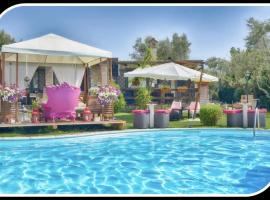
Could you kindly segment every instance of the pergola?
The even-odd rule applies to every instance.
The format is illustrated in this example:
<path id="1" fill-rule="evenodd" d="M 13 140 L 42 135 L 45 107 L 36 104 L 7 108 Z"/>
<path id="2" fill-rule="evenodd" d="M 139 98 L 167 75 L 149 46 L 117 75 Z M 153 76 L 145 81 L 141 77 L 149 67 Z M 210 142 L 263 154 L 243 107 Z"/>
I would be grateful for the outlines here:
<path id="1" fill-rule="evenodd" d="M 8 75 L 14 79 L 15 79 L 14 83 L 18 87 L 23 88 L 24 78 L 29 75 L 30 80 L 39 65 L 51 64 L 60 66 L 54 66 L 57 73 L 56 75 L 60 77 L 62 81 L 69 82 L 77 86 L 81 83 L 84 76 L 84 88 L 89 88 L 87 78 L 89 76 L 87 68 L 99 63 L 107 61 L 109 73 L 109 80 L 112 80 L 112 52 L 100 49 L 75 41 L 66 38 L 55 34 L 48 34 L 36 38 L 2 46 L 1 53 L 1 62 L 0 79 L 1 84 L 5 86 L 8 72 L 7 71 L 7 63 L 15 62 L 15 72 Z M 64 69 L 67 64 L 71 65 L 70 70 Z M 89 92 L 85 92 L 86 97 Z M 32 65 L 27 63 L 35 63 Z"/>
<path id="2" fill-rule="evenodd" d="M 20 42 L 2 46 L 1 55 L 1 82 L 4 86 L 5 82 L 6 76 L 5 77 L 6 62 L 16 62 L 16 85 L 19 86 L 19 63 L 29 63 L 44 64 L 48 63 L 53 64 L 71 64 L 79 66 L 83 66 L 85 68 L 107 60 L 109 66 L 110 72 L 110 80 L 112 77 L 111 62 L 112 54 L 111 52 L 100 49 L 84 44 L 71 40 L 55 34 L 49 34 L 36 38 Z M 82 71 L 82 68 L 77 68 L 76 71 Z M 67 73 L 64 69 L 61 73 Z"/>

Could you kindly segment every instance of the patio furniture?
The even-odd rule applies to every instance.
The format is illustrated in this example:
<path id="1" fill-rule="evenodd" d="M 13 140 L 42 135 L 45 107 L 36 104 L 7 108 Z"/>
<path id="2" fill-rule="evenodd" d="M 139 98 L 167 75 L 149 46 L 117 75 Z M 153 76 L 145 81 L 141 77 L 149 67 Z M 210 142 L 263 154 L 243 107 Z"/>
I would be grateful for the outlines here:
<path id="1" fill-rule="evenodd" d="M 75 109 L 76 113 L 76 119 L 79 120 L 83 120 L 83 112 L 86 107 L 86 104 L 83 103 L 81 98 L 79 98 L 79 100 L 78 104 Z"/>
<path id="2" fill-rule="evenodd" d="M 75 120 L 76 115 L 75 108 L 77 106 L 80 93 L 80 88 L 74 87 L 64 82 L 63 84 L 55 86 L 52 86 L 46 87 L 46 91 L 48 98 L 48 99 L 47 103 L 41 105 L 43 106 L 44 112 L 45 121 L 49 120 L 62 119 L 68 119 Z"/>
<path id="3" fill-rule="evenodd" d="M 259 127 L 265 128 L 265 121 L 267 110 L 265 109 L 259 109 Z M 254 126 L 254 125 L 255 109 L 249 109 L 248 112 L 248 126 L 249 128 L 253 128 Z M 258 120 L 256 126 L 257 127 L 258 125 Z"/>
<path id="4" fill-rule="evenodd" d="M 169 110 L 160 109 L 155 111 L 154 122 L 154 127 L 157 128 L 165 128 L 169 127 L 169 112 L 170 114 Z"/>
<path id="5" fill-rule="evenodd" d="M 256 108 L 252 106 L 255 104 L 254 103 L 254 99 L 255 101 L 254 96 L 255 95 L 247 95 L 249 96 L 245 95 L 241 95 L 241 99 L 240 102 L 241 104 L 246 103 L 248 103 L 248 108 Z"/>
<path id="6" fill-rule="evenodd" d="M 191 102 L 187 109 L 188 111 L 188 118 L 190 118 L 190 114 L 193 116 L 194 115 L 196 102 Z M 200 110 L 200 103 L 199 102 L 197 103 L 196 114 L 199 114 Z"/>
<path id="7" fill-rule="evenodd" d="M 224 110 L 223 113 L 227 114 L 227 126 L 230 127 L 242 127 L 243 125 L 243 113 L 241 109 L 237 109 L 233 110 Z"/>
<path id="8" fill-rule="evenodd" d="M 176 120 L 180 120 L 182 117 L 182 102 L 180 101 L 173 101 L 169 110 L 170 114 L 169 116 L 170 120 L 171 121 Z"/>
<path id="9" fill-rule="evenodd" d="M 143 129 L 149 128 L 150 124 L 150 117 L 149 110 L 134 110 L 132 111 L 133 115 L 133 124 L 134 128 Z"/>

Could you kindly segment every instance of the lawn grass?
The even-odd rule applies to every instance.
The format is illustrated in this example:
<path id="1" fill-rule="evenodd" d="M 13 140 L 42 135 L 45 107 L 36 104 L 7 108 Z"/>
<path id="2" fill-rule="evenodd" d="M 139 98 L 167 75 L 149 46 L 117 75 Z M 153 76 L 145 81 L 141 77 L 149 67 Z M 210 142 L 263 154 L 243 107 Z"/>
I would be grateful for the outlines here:
<path id="1" fill-rule="evenodd" d="M 73 135 L 72 134 L 83 132 L 100 131 L 112 130 L 111 126 L 91 125 L 75 125 L 73 126 L 62 126 L 64 127 L 59 126 L 58 129 L 54 129 L 51 127 L 32 127 L 24 128 L 0 129 L 0 137 L 21 137 L 42 136 L 55 136 L 67 134 Z M 171 128 L 195 128 L 206 127 L 199 122 L 201 121 L 191 121 L 187 119 L 187 113 L 183 112 L 184 119 L 177 121 L 170 121 L 169 126 Z M 121 113 L 116 113 L 115 116 L 118 119 L 126 121 L 126 129 L 133 129 L 133 117 L 132 113 L 123 112 Z M 220 128 L 226 128 L 226 115 L 222 115 L 221 119 L 220 119 L 215 127 Z M 270 111 L 266 116 L 266 129 L 270 129 Z"/>
<path id="2" fill-rule="evenodd" d="M 199 121 L 191 121 L 187 119 L 187 113 L 183 112 L 184 119 L 177 121 L 170 121 L 169 123 L 169 127 L 172 128 L 187 128 L 206 127 Z M 117 118 L 118 119 L 124 120 L 128 123 L 127 124 L 126 128 L 130 129 L 133 128 L 133 118 L 132 113 L 118 113 L 115 115 Z M 221 118 L 215 127 L 220 128 L 226 128 L 227 126 L 227 119 L 225 114 L 223 114 Z M 268 112 L 266 116 L 266 129 L 270 129 L 270 112 Z"/>

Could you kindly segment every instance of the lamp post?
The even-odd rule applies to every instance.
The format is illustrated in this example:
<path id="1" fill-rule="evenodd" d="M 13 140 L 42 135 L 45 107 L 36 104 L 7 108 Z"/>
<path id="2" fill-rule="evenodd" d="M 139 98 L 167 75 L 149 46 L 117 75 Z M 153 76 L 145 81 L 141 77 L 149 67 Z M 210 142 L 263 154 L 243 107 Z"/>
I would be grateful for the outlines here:
<path id="1" fill-rule="evenodd" d="M 246 86 L 246 90 L 247 104 L 248 102 L 248 82 L 251 78 L 251 73 L 248 69 L 245 73 Z"/>

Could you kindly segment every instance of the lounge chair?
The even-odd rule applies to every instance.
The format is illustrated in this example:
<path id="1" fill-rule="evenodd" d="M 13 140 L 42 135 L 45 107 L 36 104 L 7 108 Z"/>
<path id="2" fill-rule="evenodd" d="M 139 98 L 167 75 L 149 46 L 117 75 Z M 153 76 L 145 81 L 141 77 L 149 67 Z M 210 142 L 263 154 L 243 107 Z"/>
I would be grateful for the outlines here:
<path id="1" fill-rule="evenodd" d="M 189 106 L 188 107 L 188 118 L 190 118 L 190 113 L 193 118 L 194 115 L 196 102 L 191 102 Z M 196 114 L 199 114 L 200 110 L 200 103 L 199 102 L 197 103 Z"/>
<path id="2" fill-rule="evenodd" d="M 180 120 L 178 119 L 182 118 L 182 102 L 180 101 L 173 101 L 169 110 L 170 114 L 170 121 L 175 120 Z"/>

